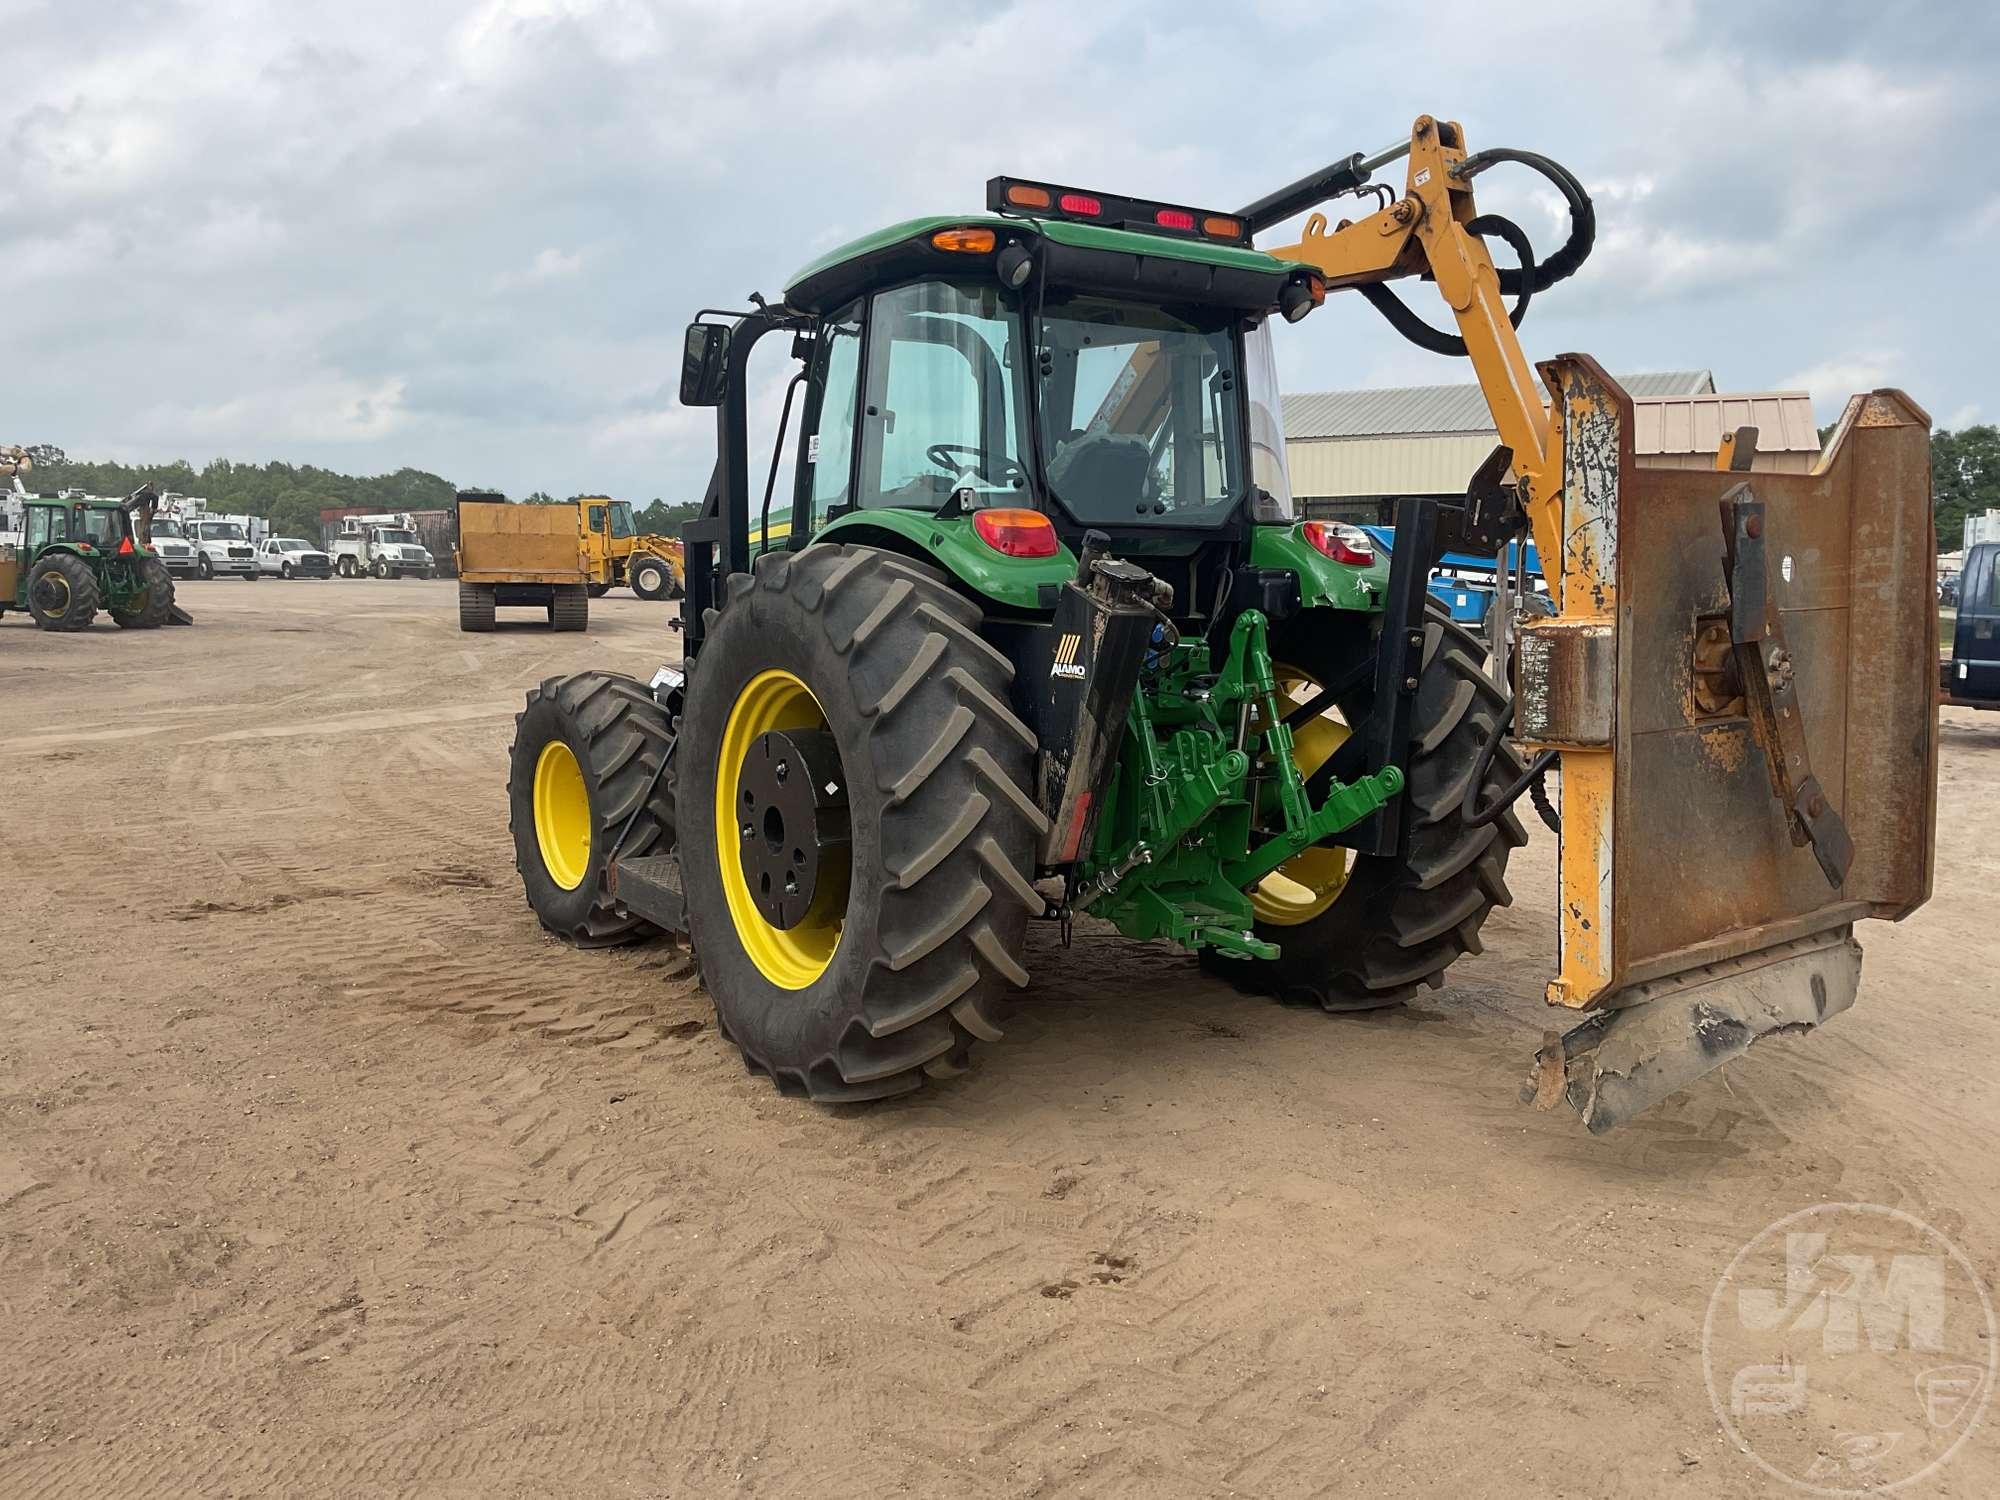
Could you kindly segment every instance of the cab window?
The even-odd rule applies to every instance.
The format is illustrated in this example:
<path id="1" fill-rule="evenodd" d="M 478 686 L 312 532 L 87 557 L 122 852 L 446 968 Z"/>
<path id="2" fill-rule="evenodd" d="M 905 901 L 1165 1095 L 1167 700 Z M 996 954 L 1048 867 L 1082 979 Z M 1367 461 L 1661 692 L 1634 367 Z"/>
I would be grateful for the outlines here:
<path id="1" fill-rule="evenodd" d="M 876 295 L 871 304 L 857 495 L 859 505 L 936 509 L 960 488 L 1010 497 L 1026 484 L 1018 456 L 1023 450 L 1017 417 L 1018 316 L 1003 304 L 998 288 L 924 282 Z"/>
<path id="2" fill-rule="evenodd" d="M 27 547 L 33 550 L 67 539 L 67 516 L 64 511 L 48 506 L 29 507 L 25 537 Z"/>
<path id="3" fill-rule="evenodd" d="M 606 507 L 602 505 L 592 505 L 587 508 L 587 521 L 588 529 L 594 532 L 603 532 L 606 528 Z"/>
<path id="4" fill-rule="evenodd" d="M 610 507 L 609 518 L 610 535 L 614 538 L 630 538 L 638 533 L 632 508 L 629 502 L 613 502 Z"/>
<path id="5" fill-rule="evenodd" d="M 862 304 L 857 302 L 826 320 L 822 330 L 817 374 L 820 391 L 816 430 L 806 443 L 808 513 L 815 527 L 852 506 L 855 419 L 858 406 L 860 354 L 863 322 Z"/>

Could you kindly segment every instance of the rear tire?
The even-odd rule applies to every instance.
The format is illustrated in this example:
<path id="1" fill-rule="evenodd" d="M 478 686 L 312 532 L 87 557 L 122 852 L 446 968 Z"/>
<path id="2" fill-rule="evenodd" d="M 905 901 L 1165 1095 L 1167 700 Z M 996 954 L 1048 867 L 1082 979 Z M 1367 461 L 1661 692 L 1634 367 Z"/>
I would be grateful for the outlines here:
<path id="1" fill-rule="evenodd" d="M 42 557 L 30 570 L 27 588 L 28 608 L 40 629 L 57 632 L 82 631 L 90 626 L 103 601 L 98 581 L 90 566 L 73 553 L 57 552 Z"/>
<path id="2" fill-rule="evenodd" d="M 1256 936 L 1282 947 L 1276 960 L 1235 960 L 1202 951 L 1202 967 L 1242 988 L 1337 1012 L 1375 1009 L 1402 1002 L 1423 986 L 1440 989 L 1446 969 L 1461 956 L 1482 951 L 1478 931 L 1493 907 L 1512 904 L 1504 876 L 1508 856 L 1527 839 L 1512 810 L 1483 827 L 1466 827 L 1460 809 L 1482 742 L 1508 719 L 1509 695 L 1481 666 L 1483 647 L 1434 602 L 1425 625 L 1424 666 L 1413 713 L 1403 852 L 1394 857 L 1352 856 L 1346 884 L 1326 911 L 1298 925 L 1255 923 Z M 1273 630 L 1273 658 L 1305 669 L 1321 680 L 1335 680 L 1353 663 L 1352 642 L 1344 655 L 1336 632 L 1314 628 L 1310 613 Z M 1517 752 L 1504 742 L 1490 764 L 1481 800 L 1504 788 L 1524 768 Z M 1338 705 L 1349 723 L 1359 725 L 1367 716 L 1372 685 Z"/>
<path id="3" fill-rule="evenodd" d="M 495 628 L 495 591 L 493 586 L 460 582 L 458 586 L 459 625 L 462 632 L 473 633 L 491 633 Z"/>
<path id="4" fill-rule="evenodd" d="M 549 608 L 551 628 L 559 632 L 580 632 L 586 630 L 588 622 L 588 594 L 584 585 L 556 585 L 553 591 L 553 598 Z"/>
<path id="5" fill-rule="evenodd" d="M 630 586 L 635 596 L 645 600 L 657 600 L 669 598 L 673 584 L 673 575 L 670 565 L 659 558 L 646 553 L 634 557 L 628 567 Z"/>
<path id="6" fill-rule="evenodd" d="M 604 893 L 604 871 L 611 849 L 629 819 L 632 827 L 619 854 L 626 859 L 668 853 L 674 840 L 671 796 L 658 773 L 673 736 L 668 718 L 643 683 L 619 674 L 588 672 L 546 680 L 528 694 L 510 751 L 509 825 L 527 900 L 545 929 L 577 947 L 601 947 L 635 942 L 657 935 L 658 929 L 618 907 Z M 588 800 L 588 845 L 573 860 L 582 878 L 569 887 L 551 870 L 537 822 L 536 772 L 550 743 L 560 742 L 573 757 Z"/>
<path id="7" fill-rule="evenodd" d="M 153 558 L 143 558 L 135 566 L 141 584 L 127 608 L 111 610 L 112 618 L 119 627 L 129 629 L 153 629 L 162 627 L 167 623 L 174 607 L 175 589 L 172 576 L 161 562 Z"/>
<path id="8" fill-rule="evenodd" d="M 1004 996 L 1029 980 L 1023 960 L 1027 919 L 1046 905 L 1032 885 L 1035 841 L 1047 824 L 1029 792 L 1035 739 L 1007 704 L 1012 665 L 978 634 L 982 613 L 927 567 L 872 548 L 824 544 L 758 558 L 754 573 L 729 576 L 722 609 L 710 612 L 700 666 L 689 682 L 675 773 L 686 794 L 676 802 L 689 921 L 699 963 L 724 1036 L 783 1091 L 832 1103 L 896 1095 L 964 1069 L 974 1040 L 998 1040 Z M 766 953 L 772 928 L 751 906 L 745 919 L 731 913 L 731 892 L 718 833 L 736 839 L 736 794 L 748 757 L 731 767 L 719 763 L 736 714 L 753 701 L 752 684 L 776 671 L 805 688 L 837 748 L 847 804 L 846 894 L 831 950 L 796 988 L 776 983 L 745 941 Z"/>

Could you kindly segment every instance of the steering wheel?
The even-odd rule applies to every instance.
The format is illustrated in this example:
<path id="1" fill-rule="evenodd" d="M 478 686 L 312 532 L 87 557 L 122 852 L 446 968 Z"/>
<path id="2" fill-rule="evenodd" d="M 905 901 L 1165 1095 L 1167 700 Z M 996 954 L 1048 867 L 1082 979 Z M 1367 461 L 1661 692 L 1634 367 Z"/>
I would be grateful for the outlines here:
<path id="1" fill-rule="evenodd" d="M 1002 484 L 1017 481 L 1024 473 L 1018 461 L 1007 455 L 999 459 L 1000 474 L 995 475 L 988 472 L 990 460 L 985 450 L 973 445 L 949 443 L 933 443 L 925 452 L 929 461 L 948 472 L 956 479 L 977 475 L 991 483 Z M 971 462 L 963 462 L 953 456 L 970 455 Z"/>
<path id="2" fill-rule="evenodd" d="M 971 445 L 944 443 L 933 443 L 925 452 L 929 461 L 957 477 L 985 473 L 986 456 L 983 449 Z M 955 454 L 971 455 L 975 462 L 962 462 L 955 458 Z"/>

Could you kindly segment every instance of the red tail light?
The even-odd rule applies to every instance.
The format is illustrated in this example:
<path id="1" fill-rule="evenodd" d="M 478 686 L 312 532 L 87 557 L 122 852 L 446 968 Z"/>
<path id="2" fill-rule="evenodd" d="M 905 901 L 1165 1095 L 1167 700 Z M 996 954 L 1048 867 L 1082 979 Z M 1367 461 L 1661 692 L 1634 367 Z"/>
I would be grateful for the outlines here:
<path id="1" fill-rule="evenodd" d="M 1155 222 L 1162 227 L 1182 231 L 1193 231 L 1195 227 L 1195 217 L 1191 212 L 1175 209 L 1160 209 L 1154 214 Z"/>
<path id="2" fill-rule="evenodd" d="M 1306 521 L 1301 530 L 1308 543 L 1323 554 L 1340 563 L 1358 566 L 1370 566 L 1377 560 L 1373 542 L 1367 533 L 1358 527 L 1341 523 Z"/>
<path id="3" fill-rule="evenodd" d="M 1101 200 L 1093 196 L 1077 193 L 1065 193 L 1060 196 L 1059 205 L 1061 212 L 1089 216 L 1101 215 L 1102 210 Z"/>
<path id="4" fill-rule="evenodd" d="M 1057 556 L 1060 545 L 1049 517 L 1039 512 L 1020 508 L 1001 508 L 975 512 L 973 520 L 974 529 L 981 539 L 996 551 L 1008 556 L 1023 558 L 1041 558 Z"/>

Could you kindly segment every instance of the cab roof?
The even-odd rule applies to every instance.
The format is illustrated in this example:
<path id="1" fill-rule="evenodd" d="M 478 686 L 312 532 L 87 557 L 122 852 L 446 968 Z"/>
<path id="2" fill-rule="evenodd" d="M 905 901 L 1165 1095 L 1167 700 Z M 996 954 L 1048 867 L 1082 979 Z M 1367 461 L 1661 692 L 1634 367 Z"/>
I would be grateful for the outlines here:
<path id="1" fill-rule="evenodd" d="M 923 276 L 982 271 L 991 275 L 993 252 L 978 255 L 935 249 L 930 237 L 942 229 L 993 229 L 998 243 L 1040 241 L 1057 251 L 1064 266 L 1096 267 L 1101 275 L 1122 264 L 1133 268 L 1135 283 L 1148 280 L 1137 273 L 1152 262 L 1180 292 L 1179 300 L 1262 307 L 1274 306 L 1278 288 L 1301 267 L 1245 246 L 1074 221 L 987 213 L 913 218 L 859 238 L 809 263 L 791 277 L 786 286 L 786 304 L 808 312 L 824 312 L 874 287 Z"/>

